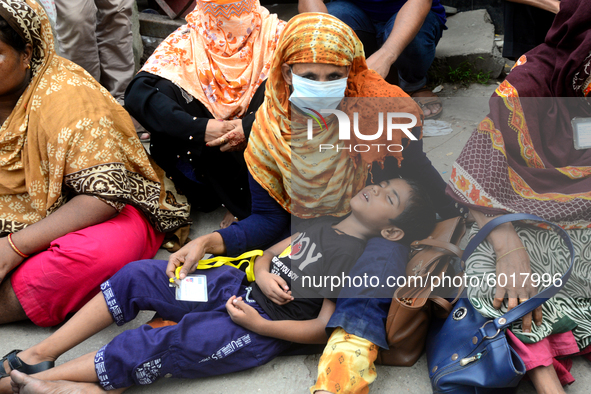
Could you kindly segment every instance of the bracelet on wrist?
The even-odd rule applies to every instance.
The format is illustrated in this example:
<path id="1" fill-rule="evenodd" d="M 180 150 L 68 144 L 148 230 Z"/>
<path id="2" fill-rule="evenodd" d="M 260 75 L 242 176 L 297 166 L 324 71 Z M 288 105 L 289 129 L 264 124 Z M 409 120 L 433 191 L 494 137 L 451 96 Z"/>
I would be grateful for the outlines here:
<path id="1" fill-rule="evenodd" d="M 523 249 L 525 250 L 526 248 L 522 246 L 511 250 L 510 251 L 505 253 L 496 259 L 497 262 L 503 258 L 504 257 L 518 250 Z"/>
<path id="2" fill-rule="evenodd" d="M 26 254 L 25 254 L 18 249 L 14 243 L 12 239 L 12 233 L 9 233 L 7 237 L 9 243 L 12 248 L 17 254 L 23 258 L 27 258 L 31 256 Z"/>

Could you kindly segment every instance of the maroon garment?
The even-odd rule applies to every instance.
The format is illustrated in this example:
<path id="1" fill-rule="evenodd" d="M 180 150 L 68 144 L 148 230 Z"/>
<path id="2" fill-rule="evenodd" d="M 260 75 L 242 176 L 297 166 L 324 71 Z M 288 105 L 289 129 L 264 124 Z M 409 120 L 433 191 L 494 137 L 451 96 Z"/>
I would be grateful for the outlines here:
<path id="1" fill-rule="evenodd" d="M 570 228 L 585 227 L 591 223 L 591 149 L 577 151 L 574 147 L 571 120 L 575 117 L 591 117 L 591 20 L 591 8 L 584 0 L 566 0 L 561 2 L 561 11 L 557 15 L 544 43 L 522 56 L 507 78 L 497 89 L 489 101 L 490 112 L 470 138 L 454 165 L 447 191 L 454 199 L 484 213 L 499 214 L 510 212 L 532 213 Z"/>

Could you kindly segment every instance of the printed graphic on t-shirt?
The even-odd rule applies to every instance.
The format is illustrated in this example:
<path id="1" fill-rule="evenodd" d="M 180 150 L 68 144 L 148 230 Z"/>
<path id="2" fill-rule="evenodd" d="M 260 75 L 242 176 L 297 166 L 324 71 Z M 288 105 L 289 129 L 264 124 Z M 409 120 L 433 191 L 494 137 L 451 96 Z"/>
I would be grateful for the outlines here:
<path id="1" fill-rule="evenodd" d="M 320 310 L 324 298 L 335 299 L 341 290 L 341 286 L 332 286 L 331 277 L 347 275 L 357 259 L 361 254 L 365 245 L 363 240 L 344 234 L 337 233 L 332 227 L 332 223 L 321 223 L 310 226 L 304 231 L 295 235 L 290 245 L 279 255 L 271 260 L 270 272 L 281 277 L 288 285 L 294 300 L 282 305 L 275 304 L 263 294 L 256 284 L 253 285 L 253 296 L 257 302 L 273 320 L 305 320 L 315 318 Z"/>
<path id="2" fill-rule="evenodd" d="M 304 273 L 311 274 L 311 271 L 319 272 L 319 270 L 313 269 L 310 265 L 319 262 L 322 257 L 320 249 L 314 241 L 304 233 L 300 233 L 294 241 L 278 256 L 273 257 L 270 272 L 283 278 L 293 290 L 293 288 Z"/>

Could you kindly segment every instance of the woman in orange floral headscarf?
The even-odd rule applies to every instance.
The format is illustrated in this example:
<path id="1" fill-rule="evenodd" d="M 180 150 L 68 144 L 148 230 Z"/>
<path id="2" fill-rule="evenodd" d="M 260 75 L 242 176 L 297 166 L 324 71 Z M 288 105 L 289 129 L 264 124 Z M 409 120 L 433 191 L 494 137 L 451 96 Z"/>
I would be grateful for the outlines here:
<path id="1" fill-rule="evenodd" d="M 226 228 L 196 239 L 171 256 L 167 270 L 170 277 L 182 263 L 181 276 L 191 271 L 204 253 L 238 255 L 248 250 L 262 248 L 290 235 L 291 214 L 298 218 L 293 224 L 309 225 L 314 218 L 322 216 L 345 216 L 350 210 L 349 199 L 371 181 L 376 183 L 398 177 L 420 180 L 432 198 L 439 215 L 445 219 L 461 214 L 451 198 L 445 195 L 445 183 L 422 151 L 421 127 L 412 130 L 418 140 L 409 142 L 401 130 L 395 130 L 389 143 L 384 135 L 370 143 L 387 145 L 398 143 L 404 147 L 402 154 L 376 149 L 366 152 L 348 151 L 344 141 L 339 141 L 334 117 L 326 116 L 326 124 L 313 127 L 314 141 L 340 146 L 341 150 L 326 150 L 319 155 L 318 144 L 308 144 L 305 115 L 292 105 L 295 75 L 303 79 L 313 79 L 317 82 L 346 81 L 339 108 L 347 113 L 358 112 L 360 129 L 372 135 L 378 127 L 376 112 L 404 112 L 415 115 L 419 126 L 423 116 L 416 103 L 397 87 L 387 83 L 366 65 L 362 45 L 352 30 L 340 20 L 327 14 L 307 13 L 296 16 L 288 22 L 277 48 L 267 83 L 264 103 L 257 113 L 245 155 L 250 174 L 250 188 L 253 203 L 251 216 Z M 342 386 L 345 392 L 367 392 L 367 385 L 376 377 L 372 370 L 378 347 L 387 348 L 384 323 L 392 295 L 367 296 L 372 290 L 363 288 L 364 300 L 354 295 L 344 305 L 337 301 L 336 310 L 327 326 L 330 330 L 339 327 L 330 338 L 339 351 L 325 354 L 315 389 L 335 392 L 334 387 Z M 370 241 L 354 269 L 370 267 L 382 277 L 400 274 L 399 267 L 406 267 L 408 251 L 406 245 L 377 239 Z M 339 381 L 343 374 L 327 374 L 337 366 L 342 351 L 361 362 L 349 363 L 353 378 Z M 362 137 L 353 137 L 347 146 L 365 143 Z M 351 346 L 343 346 L 343 342 L 355 336 Z M 276 291 L 281 294 L 285 290 L 278 286 Z M 329 100 L 321 99 L 323 105 Z M 355 356 L 358 349 L 360 357 Z"/>
<path id="2" fill-rule="evenodd" d="M 250 195 L 248 191 L 247 171 L 243 154 L 256 111 L 263 101 L 265 85 L 278 39 L 285 23 L 259 5 L 259 0 L 198 0 L 195 10 L 186 16 L 187 23 L 169 36 L 156 50 L 129 86 L 125 101 L 126 108 L 152 135 L 150 152 L 155 160 L 167 173 L 196 209 L 208 212 L 224 204 L 232 214 L 227 213 L 221 227 L 229 225 L 234 218 L 244 219 L 250 212 Z"/>

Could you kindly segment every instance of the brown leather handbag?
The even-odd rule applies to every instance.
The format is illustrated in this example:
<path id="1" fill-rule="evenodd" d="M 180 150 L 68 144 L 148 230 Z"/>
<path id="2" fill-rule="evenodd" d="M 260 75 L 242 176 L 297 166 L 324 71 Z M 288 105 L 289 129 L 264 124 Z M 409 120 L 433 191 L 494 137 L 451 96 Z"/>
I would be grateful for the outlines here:
<path id="1" fill-rule="evenodd" d="M 411 244 L 410 260 L 407 265 L 406 272 L 407 279 L 406 286 L 398 288 L 394 294 L 387 319 L 386 325 L 387 339 L 389 350 L 384 350 L 379 353 L 376 363 L 387 365 L 402 366 L 411 366 L 418 360 L 424 349 L 428 328 L 432 313 L 445 318 L 450 313 L 453 304 L 441 297 L 437 291 L 432 292 L 431 287 L 432 277 L 437 276 L 441 278 L 445 275 L 453 274 L 450 264 L 454 256 L 461 257 L 462 251 L 458 246 L 465 233 L 466 228 L 464 218 L 457 217 L 439 222 L 429 237 Z"/>

